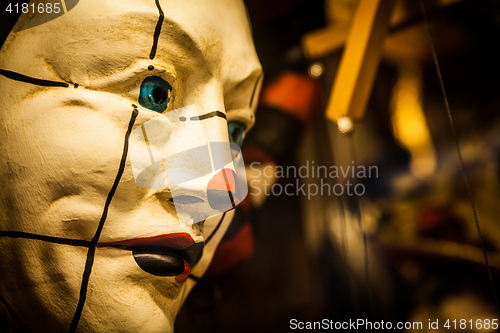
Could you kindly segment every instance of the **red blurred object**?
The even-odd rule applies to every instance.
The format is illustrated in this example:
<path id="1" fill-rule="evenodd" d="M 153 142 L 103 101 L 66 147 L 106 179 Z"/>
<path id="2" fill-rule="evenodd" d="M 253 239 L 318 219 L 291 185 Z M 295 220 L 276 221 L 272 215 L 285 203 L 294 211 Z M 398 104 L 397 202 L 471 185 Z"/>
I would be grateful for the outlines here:
<path id="1" fill-rule="evenodd" d="M 221 275 L 228 271 L 239 263 L 249 258 L 253 255 L 255 244 L 253 231 L 249 221 L 243 225 L 233 237 L 221 243 L 216 251 L 212 262 L 204 276 L 204 278 L 210 279 Z"/>
<path id="2" fill-rule="evenodd" d="M 423 208 L 419 213 L 418 220 L 418 233 L 423 237 L 462 243 L 466 243 L 468 242 L 465 229 L 464 222 L 461 218 L 454 214 L 449 206 L 432 206 Z"/>
<path id="3" fill-rule="evenodd" d="M 260 105 L 274 108 L 294 117 L 307 127 L 311 126 L 317 117 L 319 109 L 320 87 L 318 82 L 305 74 L 288 72 L 279 76 L 267 85 L 264 88 L 260 98 Z"/>

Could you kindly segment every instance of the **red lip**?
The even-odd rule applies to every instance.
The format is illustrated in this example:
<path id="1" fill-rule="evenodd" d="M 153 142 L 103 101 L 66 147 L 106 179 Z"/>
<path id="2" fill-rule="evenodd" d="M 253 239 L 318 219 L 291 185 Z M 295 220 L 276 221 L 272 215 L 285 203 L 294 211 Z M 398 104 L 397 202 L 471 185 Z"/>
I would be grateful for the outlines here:
<path id="1" fill-rule="evenodd" d="M 139 238 L 115 242 L 99 243 L 95 247 L 116 246 L 123 246 L 127 247 L 136 246 L 157 246 L 173 248 L 173 249 L 182 250 L 196 243 L 191 236 L 187 233 L 174 233 L 170 234 L 167 234 L 149 237 Z"/>

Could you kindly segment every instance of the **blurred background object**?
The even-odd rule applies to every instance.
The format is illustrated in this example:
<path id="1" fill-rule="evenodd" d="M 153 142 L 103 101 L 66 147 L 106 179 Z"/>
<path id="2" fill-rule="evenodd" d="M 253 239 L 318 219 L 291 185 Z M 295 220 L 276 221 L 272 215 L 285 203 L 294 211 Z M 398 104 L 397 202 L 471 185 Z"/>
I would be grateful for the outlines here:
<path id="1" fill-rule="evenodd" d="M 397 0 L 391 9 L 377 50 L 366 42 L 367 62 L 375 60 L 373 77 L 361 81 L 370 88 L 359 89 L 359 82 L 350 88 L 353 99 L 346 98 L 346 104 L 363 104 L 355 98 L 366 90 L 366 107 L 354 115 L 342 110 L 330 122 L 325 115 L 340 76 L 342 59 L 361 0 L 246 0 L 257 50 L 265 71 L 264 86 L 254 128 L 249 133 L 242 148 L 246 164 L 258 161 L 261 172 L 268 166 L 268 183 L 295 188 L 297 179 L 292 176 L 274 177 L 279 167 L 324 166 L 376 166 L 377 174 L 370 177 L 333 177 L 308 176 L 298 180 L 307 187 L 353 183 L 362 184 L 365 191 L 362 196 L 284 194 L 250 195 L 245 207 L 239 210 L 225 241 L 245 244 L 251 236 L 253 246 L 222 270 L 201 280 L 187 300 L 176 324 L 177 332 L 284 332 L 290 329 L 290 320 L 307 321 L 363 319 L 391 321 L 430 321 L 493 319 L 498 315 L 479 237 L 464 181 L 434 64 L 419 1 Z M 424 2 L 467 173 L 495 284 L 500 287 L 500 204 L 500 93 L 500 50 L 497 46 L 500 36 L 500 2 L 493 0 L 437 0 Z M 241 227 L 252 235 L 241 237 Z"/>

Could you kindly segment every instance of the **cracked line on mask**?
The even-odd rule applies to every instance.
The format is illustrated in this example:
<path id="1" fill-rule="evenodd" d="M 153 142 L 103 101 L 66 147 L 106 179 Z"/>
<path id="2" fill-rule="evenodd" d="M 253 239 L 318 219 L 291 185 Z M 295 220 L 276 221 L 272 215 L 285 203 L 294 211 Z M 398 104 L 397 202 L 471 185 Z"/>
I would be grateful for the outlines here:
<path id="1" fill-rule="evenodd" d="M 48 80 L 39 79 L 28 76 L 15 72 L 7 70 L 0 69 L 0 75 L 13 80 L 41 86 L 50 87 L 64 87 L 66 88 L 70 86 L 68 83 Z"/>
<path id="2" fill-rule="evenodd" d="M 91 247 L 91 241 L 72 239 L 64 238 L 35 234 L 17 231 L 0 231 L 0 237 L 19 238 L 39 240 L 48 242 L 52 243 L 68 245 L 74 246 Z"/>
<path id="3" fill-rule="evenodd" d="M 206 240 L 205 243 L 206 246 L 211 240 L 218 230 L 221 224 L 225 217 L 226 213 L 227 212 L 224 212 L 219 222 L 215 228 Z"/>
<path id="4" fill-rule="evenodd" d="M 206 114 L 198 116 L 194 116 L 190 118 L 190 120 L 195 121 L 199 121 L 212 118 L 215 117 L 219 117 L 223 118 L 227 120 L 227 118 L 225 114 L 223 112 L 219 111 L 213 111 Z"/>
<path id="5" fill-rule="evenodd" d="M 139 113 L 137 109 L 133 109 L 131 117 L 125 137 L 123 151 L 118 171 L 111 189 L 108 194 L 107 198 L 99 224 L 95 234 L 91 241 L 91 244 L 88 251 L 85 267 L 82 279 L 78 304 L 69 329 L 69 333 L 72 333 L 76 332 L 86 298 L 89 280 L 91 273 L 94 260 L 96 245 L 97 244 L 106 220 L 108 212 L 108 210 L 119 183 L 124 171 L 127 157 L 129 142 L 129 138 L 132 131 L 132 128 Z"/>
<path id="6" fill-rule="evenodd" d="M 161 32 L 161 28 L 164 20 L 164 13 L 160 5 L 159 0 L 155 0 L 159 13 L 159 18 L 155 28 L 153 39 L 153 45 L 151 50 L 150 57 L 151 61 L 155 57 L 157 49 L 159 37 Z"/>
<path id="7" fill-rule="evenodd" d="M 189 278 L 196 282 L 196 283 L 200 281 L 200 278 L 194 275 L 191 274 L 187 277 Z"/>

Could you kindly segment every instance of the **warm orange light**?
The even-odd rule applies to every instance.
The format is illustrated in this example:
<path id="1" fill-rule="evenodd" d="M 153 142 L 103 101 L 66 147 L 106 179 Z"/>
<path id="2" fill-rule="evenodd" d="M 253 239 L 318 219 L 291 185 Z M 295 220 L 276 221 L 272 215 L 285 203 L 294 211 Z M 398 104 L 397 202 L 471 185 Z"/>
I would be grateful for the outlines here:
<path id="1" fill-rule="evenodd" d="M 406 67 L 400 71 L 399 77 L 394 89 L 391 107 L 393 115 L 391 119 L 394 135 L 399 144 L 404 148 L 408 150 L 411 155 L 411 171 L 416 177 L 423 178 L 429 176 L 434 172 L 436 165 L 436 154 L 422 107 L 422 78 L 419 68 Z"/>

